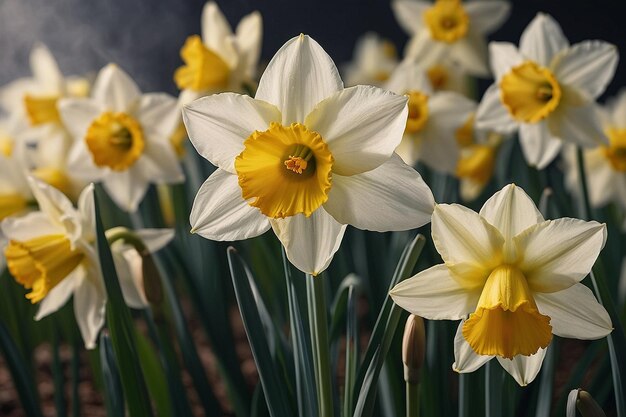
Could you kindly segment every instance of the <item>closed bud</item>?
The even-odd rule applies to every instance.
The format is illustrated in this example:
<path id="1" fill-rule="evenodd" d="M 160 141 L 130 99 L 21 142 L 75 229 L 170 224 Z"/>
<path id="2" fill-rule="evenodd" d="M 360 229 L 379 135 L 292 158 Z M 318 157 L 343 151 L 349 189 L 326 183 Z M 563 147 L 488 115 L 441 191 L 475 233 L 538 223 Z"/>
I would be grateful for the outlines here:
<path id="1" fill-rule="evenodd" d="M 425 329 L 423 319 L 419 316 L 411 314 L 407 319 L 404 332 L 402 348 L 402 356 L 404 367 L 404 378 L 407 383 L 418 384 L 420 377 L 420 372 L 424 362 L 425 352 Z"/>
<path id="2" fill-rule="evenodd" d="M 578 410 L 583 417 L 607 417 L 603 411 L 588 392 L 581 390 L 578 393 L 578 397 L 576 402 L 576 406 Z"/>
<path id="3" fill-rule="evenodd" d="M 146 249 L 141 252 L 142 262 L 142 270 L 144 289 L 147 301 L 154 307 L 160 307 L 163 300 L 162 286 L 159 272 L 149 251 Z"/>

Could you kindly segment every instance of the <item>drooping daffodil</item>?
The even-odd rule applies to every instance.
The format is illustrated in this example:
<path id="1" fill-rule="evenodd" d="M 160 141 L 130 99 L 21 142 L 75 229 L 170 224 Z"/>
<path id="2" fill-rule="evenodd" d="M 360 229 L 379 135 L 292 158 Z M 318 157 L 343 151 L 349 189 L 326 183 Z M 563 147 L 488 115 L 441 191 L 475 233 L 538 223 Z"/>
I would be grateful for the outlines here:
<path id="1" fill-rule="evenodd" d="M 496 81 L 486 92 L 482 99 L 477 112 L 476 121 L 478 127 L 506 133 L 519 132 L 519 138 L 526 161 L 532 166 L 543 169 L 557 156 L 564 141 L 585 147 L 595 147 L 606 142 L 595 107 L 595 99 L 602 94 L 614 75 L 618 59 L 618 52 L 614 45 L 601 41 L 586 41 L 570 46 L 557 22 L 548 15 L 539 13 L 522 33 L 519 48 L 508 42 L 490 42 L 491 62 Z"/>
<path id="2" fill-rule="evenodd" d="M 528 385 L 539 372 L 546 350 L 554 335 L 582 339 L 596 339 L 604 337 L 613 330 L 609 314 L 584 284 L 580 283 L 589 273 L 606 241 L 606 225 L 569 218 L 545 220 L 531 199 L 520 187 L 510 184 L 490 198 L 478 213 L 457 204 L 439 204 L 435 208 L 432 220 L 433 243 L 445 262 L 425 270 L 397 285 L 390 292 L 394 302 L 411 313 L 433 320 L 461 320 L 454 342 L 455 360 L 453 367 L 457 372 L 472 372 L 494 357 L 520 385 Z"/>
<path id="3" fill-rule="evenodd" d="M 178 183 L 185 179 L 169 138 L 180 118 L 176 98 L 164 93 L 152 93 L 142 94 L 134 81 L 115 64 L 109 64 L 100 71 L 94 85 L 92 97 L 83 99 L 65 99 L 60 101 L 60 111 L 66 126 L 75 139 L 66 163 L 69 169 L 76 177 L 89 181 L 101 181 L 106 191 L 120 208 L 129 212 L 135 212 L 144 196 L 150 183 Z"/>
<path id="4" fill-rule="evenodd" d="M 407 98 L 375 87 L 359 86 L 345 89 L 335 64 L 318 43 L 305 34 L 288 41 L 275 55 L 262 76 L 255 98 L 226 92 L 200 99 L 184 107 L 183 116 L 191 141 L 200 154 L 218 167 L 198 191 L 190 217 L 193 232 L 211 240 L 238 240 L 257 236 L 272 228 L 284 246 L 289 260 L 302 271 L 315 275 L 326 269 L 340 244 L 347 224 L 363 229 L 376 231 L 405 230 L 419 227 L 429 221 L 434 201 L 430 190 L 416 171 L 404 163 L 394 152 L 402 137 L 407 117 Z"/>

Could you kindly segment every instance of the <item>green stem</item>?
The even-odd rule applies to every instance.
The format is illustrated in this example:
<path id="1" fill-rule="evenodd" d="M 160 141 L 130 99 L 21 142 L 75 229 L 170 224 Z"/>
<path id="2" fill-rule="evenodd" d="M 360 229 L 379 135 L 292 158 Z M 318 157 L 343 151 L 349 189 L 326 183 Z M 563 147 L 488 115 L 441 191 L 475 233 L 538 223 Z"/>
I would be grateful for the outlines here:
<path id="1" fill-rule="evenodd" d="M 333 417 L 333 403 L 330 371 L 331 367 L 329 349 L 327 315 L 326 302 L 324 290 L 324 282 L 322 276 L 314 277 L 308 274 L 306 275 L 307 284 L 307 292 L 309 315 L 309 322 L 316 380 L 318 395 L 318 401 L 320 417 Z"/>
<path id="2" fill-rule="evenodd" d="M 581 188 L 583 207 L 583 219 L 589 220 L 591 213 L 591 209 L 589 201 L 588 193 L 588 189 L 585 170 L 584 165 L 584 157 L 582 148 L 579 147 L 577 150 L 577 167 L 579 172 L 579 176 Z"/>
<path id="3" fill-rule="evenodd" d="M 406 382 L 405 386 L 406 388 L 406 417 L 419 417 L 419 383 L 414 383 Z"/>

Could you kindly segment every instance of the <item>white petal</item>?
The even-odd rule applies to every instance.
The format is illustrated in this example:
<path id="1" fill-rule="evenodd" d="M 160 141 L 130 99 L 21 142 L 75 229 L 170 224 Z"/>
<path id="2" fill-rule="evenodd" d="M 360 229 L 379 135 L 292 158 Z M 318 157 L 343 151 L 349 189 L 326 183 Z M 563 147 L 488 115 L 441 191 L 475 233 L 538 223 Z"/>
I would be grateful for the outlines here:
<path id="1" fill-rule="evenodd" d="M 76 140 L 83 140 L 89 127 L 95 118 L 99 116 L 103 110 L 97 102 L 91 99 L 73 99 L 63 99 L 59 101 L 58 107 L 65 127 Z"/>
<path id="2" fill-rule="evenodd" d="M 238 177 L 223 170 L 218 169 L 203 183 L 195 198 L 190 216 L 190 223 L 192 227 L 192 233 L 196 233 L 210 240 L 225 241 L 241 240 L 257 236 L 268 230 L 270 226 L 267 218 L 256 208 L 251 206 L 243 199 L 241 189 L 238 183 Z"/>
<path id="3" fill-rule="evenodd" d="M 136 83 L 132 80 L 128 74 L 115 64 L 109 64 L 101 69 L 96 79 L 92 92 L 93 98 L 101 105 L 110 111 L 121 112 L 127 112 L 132 105 L 140 98 L 141 93 Z"/>
<path id="4" fill-rule="evenodd" d="M 143 173 L 144 177 L 152 183 L 169 184 L 184 182 L 185 177 L 179 161 L 176 155 L 173 147 L 168 141 L 158 140 L 149 140 L 146 144 L 142 158 L 137 163 L 142 163 Z"/>
<path id="5" fill-rule="evenodd" d="M 606 241 L 606 225 L 591 221 L 587 222 L 582 220 L 567 218 L 563 218 L 555 220 L 549 220 L 531 227 L 514 238 L 518 251 L 524 257 L 518 265 L 527 279 L 531 290 L 541 292 L 553 292 L 563 290 L 582 280 L 590 271 Z"/>
<path id="6" fill-rule="evenodd" d="M 134 231 L 134 233 L 139 236 L 142 241 L 146 246 L 149 252 L 153 253 L 158 251 L 164 247 L 172 241 L 175 235 L 174 229 L 142 229 Z"/>
<path id="7" fill-rule="evenodd" d="M 480 286 L 485 282 L 480 279 L 486 279 L 487 275 L 499 260 L 497 256 L 501 249 L 504 241 L 499 231 L 490 224 L 477 213 L 467 208 L 457 204 L 437 204 L 432 219 L 432 233 L 433 241 L 445 264 L 456 272 L 463 271 L 465 276 L 457 276 L 458 279 L 465 279 L 467 286 L 473 285 Z"/>
<path id="8" fill-rule="evenodd" d="M 79 266 L 67 276 L 49 292 L 39 305 L 39 308 L 34 319 L 37 321 L 55 312 L 65 305 L 69 299 L 73 294 L 76 283 L 84 278 L 85 271 L 83 267 Z"/>
<path id="9" fill-rule="evenodd" d="M 520 40 L 520 52 L 526 57 L 540 64 L 541 66 L 548 67 L 555 55 L 569 46 L 569 42 L 565 37 L 558 23 L 549 15 L 542 13 L 538 13 L 537 15 L 526 28 L 522 34 Z"/>
<path id="10" fill-rule="evenodd" d="M 336 67 L 331 58 L 315 40 L 304 34 L 293 38 L 283 45 L 271 60 L 261 78 L 255 98 L 274 104 L 282 112 L 282 125 L 288 125 L 294 122 L 303 122 L 307 116 L 319 102 L 343 88 L 343 84 Z"/>
<path id="11" fill-rule="evenodd" d="M 102 180 L 104 188 L 115 203 L 123 210 L 130 213 L 136 212 L 140 203 L 147 192 L 149 181 L 134 167 L 125 171 L 115 172 L 111 171 Z"/>
<path id="12" fill-rule="evenodd" d="M 525 386 L 531 383 L 535 379 L 541 368 L 543 360 L 547 349 L 540 349 L 536 354 L 529 356 L 518 355 L 509 360 L 501 357 L 497 357 L 498 361 L 502 366 L 516 381 L 521 386 Z"/>
<path id="13" fill-rule="evenodd" d="M 486 201 L 481 209 L 479 214 L 500 231 L 506 240 L 510 239 L 532 226 L 544 221 L 544 219 L 533 201 L 523 189 L 512 184 L 509 184 L 496 193 Z"/>
<path id="14" fill-rule="evenodd" d="M 520 124 L 519 138 L 523 153 L 528 164 L 539 169 L 545 168 L 558 154 L 562 146 L 562 142 L 559 138 L 555 138 L 548 129 L 548 125 L 545 121 L 541 121 L 533 124 Z"/>
<path id="15" fill-rule="evenodd" d="M 233 36 L 231 28 L 228 22 L 216 3 L 214 1 L 210 1 L 205 4 L 202 13 L 201 21 L 202 39 L 204 44 L 210 49 L 216 52 L 224 59 L 231 62 L 233 52 L 229 43 Z"/>
<path id="16" fill-rule="evenodd" d="M 141 96 L 139 100 L 137 110 L 134 114 L 141 125 L 142 129 L 146 135 L 156 135 L 165 137 L 169 137 L 174 131 L 180 121 L 181 116 L 181 112 L 177 104 L 177 99 L 168 94 L 162 93 L 149 93 Z"/>
<path id="17" fill-rule="evenodd" d="M 593 207 L 601 207 L 607 204 L 611 201 L 619 201 L 619 193 L 620 189 L 625 189 L 624 181 L 624 176 L 621 172 L 614 170 L 612 166 L 604 154 L 603 148 L 599 147 L 595 149 L 585 150 L 583 154 L 585 170 L 587 174 L 588 189 L 590 202 Z M 580 197 L 580 179 L 578 172 L 576 149 L 573 145 L 567 159 L 570 173 L 568 180 L 570 189 Z"/>
<path id="18" fill-rule="evenodd" d="M 466 36 L 460 39 L 453 44 L 450 50 L 450 58 L 456 63 L 465 71 L 470 74 L 478 77 L 487 78 L 490 74 L 487 62 L 488 58 L 488 53 L 486 41 L 480 34 L 470 31 Z"/>
<path id="19" fill-rule="evenodd" d="M 399 24 L 408 34 L 415 34 L 423 25 L 423 12 L 432 7 L 430 2 L 411 0 L 394 0 L 391 4 L 392 9 Z"/>
<path id="20" fill-rule="evenodd" d="M 493 130 L 505 134 L 513 133 L 519 126 L 511 116 L 509 112 L 502 103 L 500 97 L 500 90 L 497 84 L 493 83 L 486 91 L 480 103 L 476 112 L 475 122 L 478 129 Z"/>
<path id="21" fill-rule="evenodd" d="M 75 141 L 70 150 L 67 161 L 67 171 L 71 173 L 74 177 L 87 181 L 98 181 L 106 174 L 106 170 L 95 165 L 92 155 L 87 146 L 85 141 L 82 138 Z"/>
<path id="22" fill-rule="evenodd" d="M 81 280 L 77 280 L 76 287 L 74 293 L 74 312 L 86 349 L 92 349 L 96 347 L 96 342 L 98 334 L 104 323 L 105 318 L 106 296 L 103 286 L 101 282 L 95 282 L 96 278 L 92 276 L 86 276 Z"/>
<path id="23" fill-rule="evenodd" d="M 573 97 L 574 92 L 566 90 L 564 90 L 560 105 L 548 119 L 548 125 L 552 134 L 561 139 L 581 146 L 590 147 L 595 147 L 599 145 L 606 144 L 607 140 L 603 132 L 596 103 L 592 101 L 581 105 L 579 100 Z"/>
<path id="24" fill-rule="evenodd" d="M 9 217 L 4 219 L 0 224 L 3 233 L 9 240 L 26 241 L 42 235 L 63 233 L 64 231 L 60 225 L 53 223 L 45 213 L 39 211 L 37 212 L 32 212 L 20 217 Z"/>
<path id="25" fill-rule="evenodd" d="M 38 43 L 33 48 L 30 55 L 30 64 L 34 78 L 40 83 L 40 88 L 44 90 L 45 93 L 61 93 L 63 87 L 64 79 L 56 61 L 48 48 L 43 43 Z"/>
<path id="26" fill-rule="evenodd" d="M 405 94 L 411 90 L 421 92 L 424 94 L 428 95 L 432 94 L 432 88 L 423 68 L 417 59 L 406 59 L 398 65 L 391 75 L 388 81 L 385 83 L 384 88 L 397 94 Z"/>
<path id="27" fill-rule="evenodd" d="M 626 88 L 621 88 L 617 95 L 613 98 L 607 101 L 606 109 L 609 113 L 609 123 L 607 124 L 612 124 L 619 128 L 626 128 Z"/>
<path id="28" fill-rule="evenodd" d="M 242 65 L 244 66 L 246 76 L 250 78 L 254 77 L 256 72 L 261 50 L 261 46 L 263 27 L 261 14 L 256 11 L 242 18 L 237 27 L 236 32 L 237 46 L 245 61 Z"/>
<path id="29" fill-rule="evenodd" d="M 563 337 L 587 340 L 601 338 L 609 334 L 614 329 L 609 315 L 605 308 L 597 301 L 591 290 L 584 285 L 579 283 L 564 290 L 548 294 L 534 293 L 533 296 L 537 304 L 540 313 L 549 316 L 553 334 Z"/>
<path id="30" fill-rule="evenodd" d="M 52 222 L 61 225 L 65 230 L 65 232 L 74 238 L 78 238 L 82 232 L 82 223 L 80 214 L 75 210 L 71 201 L 60 191 L 46 183 L 33 177 L 29 176 L 28 181 L 31 189 L 37 201 L 40 211 L 44 212 Z"/>
<path id="31" fill-rule="evenodd" d="M 475 310 L 480 296 L 480 287 L 470 291 L 460 285 L 458 281 L 453 278 L 449 270 L 443 263 L 425 270 L 412 277 L 405 280 L 396 285 L 390 292 L 390 296 L 396 304 L 409 312 L 431 320 L 440 320 L 444 319 L 455 320 L 462 318 Z"/>
<path id="32" fill-rule="evenodd" d="M 316 276 L 327 268 L 340 245 L 345 232 L 346 226 L 339 223 L 320 206 L 309 218 L 301 214 L 281 219 L 270 220 L 273 229 L 285 249 L 289 261 L 301 271 Z"/>
<path id="33" fill-rule="evenodd" d="M 462 328 L 465 320 L 462 320 L 457 329 L 454 340 L 454 351 L 455 361 L 453 365 L 453 370 L 460 373 L 470 373 L 475 371 L 481 367 L 495 356 L 490 356 L 480 355 L 476 353 L 462 335 Z"/>
<path id="34" fill-rule="evenodd" d="M 553 66 L 553 71 L 560 84 L 567 85 L 585 93 L 589 99 L 595 99 L 604 92 L 607 86 L 614 76 L 618 61 L 618 52 L 616 46 L 609 43 L 601 41 L 585 41 L 574 45 L 556 57 Z"/>
<path id="35" fill-rule="evenodd" d="M 474 30 L 482 34 L 489 34 L 499 28 L 508 17 L 510 12 L 510 4 L 506 1 L 482 1 L 470 1 L 463 4 L 464 9 L 470 18 L 470 24 Z"/>
<path id="36" fill-rule="evenodd" d="M 77 206 L 82 220 L 82 232 L 86 241 L 92 241 L 95 236 L 95 230 L 96 224 L 95 219 L 94 184 L 89 184 L 80 193 Z"/>
<path id="37" fill-rule="evenodd" d="M 306 126 L 319 133 L 327 144 L 334 158 L 333 171 L 341 175 L 352 175 L 362 173 L 376 168 L 389 159 L 400 142 L 405 128 L 408 111 L 407 98 L 373 86 L 357 86 L 342 90 L 321 102 L 306 118 Z"/>
<path id="38" fill-rule="evenodd" d="M 323 206 L 339 223 L 352 225 L 360 229 L 371 230 L 380 232 L 413 229 L 421 226 L 429 222 L 434 208 L 434 198 L 431 191 L 418 173 L 394 154 L 389 160 L 374 170 L 365 173 L 347 177 L 333 174 L 332 185 L 328 200 Z"/>
<path id="39" fill-rule="evenodd" d="M 448 43 L 432 40 L 428 28 L 423 28 L 414 34 L 406 45 L 404 51 L 405 57 L 419 63 L 424 67 L 435 65 L 448 58 L 449 50 Z"/>
<path id="40" fill-rule="evenodd" d="M 525 59 L 514 44 L 507 42 L 490 42 L 489 47 L 490 63 L 495 79 L 498 80 L 504 75 L 508 73 L 512 68 L 521 64 Z"/>
<path id="41" fill-rule="evenodd" d="M 232 93 L 224 93 L 202 98 L 187 105 L 183 108 L 183 118 L 190 140 L 200 155 L 207 159 L 213 164 L 222 169 L 235 173 L 234 164 L 235 157 L 244 150 L 243 142 L 255 131 L 264 131 L 268 129 L 270 122 L 279 122 L 281 118 L 280 111 L 268 103 L 245 96 Z"/>
<path id="42" fill-rule="evenodd" d="M 125 303 L 131 308 L 140 309 L 147 307 L 149 304 L 146 298 L 143 286 L 142 259 L 135 249 L 118 241 L 112 247 L 112 254 L 119 282 Z"/>

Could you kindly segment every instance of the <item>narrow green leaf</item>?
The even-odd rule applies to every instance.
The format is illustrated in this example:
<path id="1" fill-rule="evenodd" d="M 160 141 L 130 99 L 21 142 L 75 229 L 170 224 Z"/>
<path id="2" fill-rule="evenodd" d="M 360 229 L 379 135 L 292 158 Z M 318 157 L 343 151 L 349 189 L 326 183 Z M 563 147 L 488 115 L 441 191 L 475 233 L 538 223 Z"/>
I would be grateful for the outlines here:
<path id="1" fill-rule="evenodd" d="M 53 333 L 53 360 L 52 367 L 54 386 L 54 399 L 56 411 L 58 416 L 66 416 L 67 414 L 66 410 L 65 391 L 65 383 L 61 361 L 59 353 L 59 349 L 61 341 L 58 330 Z"/>
<path id="2" fill-rule="evenodd" d="M 267 343 L 265 331 L 258 310 L 257 303 L 250 285 L 252 275 L 246 264 L 239 256 L 234 248 L 229 247 L 227 252 L 231 275 L 237 301 L 247 335 L 259 374 L 269 411 L 272 417 L 292 417 L 294 414 L 289 402 L 285 395 L 285 382 L 280 379 L 276 365 L 273 360 Z"/>
<path id="3" fill-rule="evenodd" d="M 501 366 L 493 361 L 488 361 L 485 367 L 485 417 L 499 417 L 502 413 L 502 389 L 503 371 Z"/>
<path id="4" fill-rule="evenodd" d="M 551 409 L 554 386 L 554 375 L 556 359 L 556 354 L 559 342 L 556 336 L 548 347 L 541 369 L 541 376 L 538 394 L 537 406 L 535 414 L 536 417 L 549 417 Z"/>
<path id="5" fill-rule="evenodd" d="M 100 342 L 99 347 L 101 368 L 104 385 L 104 395 L 106 408 L 108 417 L 117 417 L 125 415 L 124 408 L 124 400 L 120 377 L 110 337 L 107 331 L 103 331 L 100 336 Z"/>
<path id="6" fill-rule="evenodd" d="M 162 367 L 158 356 L 148 339 L 137 331 L 136 335 L 137 349 L 141 363 L 141 368 L 146 378 L 147 387 L 150 394 L 154 401 L 155 408 L 158 416 L 174 415 L 168 388 L 168 380 Z"/>
<path id="7" fill-rule="evenodd" d="M 353 284 L 348 287 L 347 293 L 346 312 L 346 348 L 344 398 L 343 413 L 344 417 L 351 417 L 351 408 L 353 403 L 354 385 L 356 377 L 356 372 L 358 361 L 358 346 L 359 342 L 358 335 L 358 326 L 357 309 L 356 307 L 358 296 L 357 286 Z"/>
<path id="8" fill-rule="evenodd" d="M 71 370 L 72 378 L 72 417 L 80 417 L 81 413 L 81 406 L 80 408 L 81 401 L 78 388 L 80 381 L 80 359 L 81 343 L 78 339 L 73 343 L 72 350 Z"/>
<path id="9" fill-rule="evenodd" d="M 108 298 L 107 303 L 107 323 L 109 327 L 111 340 L 121 378 L 122 385 L 130 417 L 149 417 L 153 415 L 152 409 L 138 355 L 132 319 L 128 308 L 125 303 L 120 286 L 110 250 L 100 217 L 100 208 L 98 204 L 99 194 L 103 191 L 97 186 L 94 199 L 96 227 L 97 249 L 100 260 L 100 265 Z"/>
<path id="10" fill-rule="evenodd" d="M 372 415 L 375 403 L 378 378 L 388 352 L 400 318 L 402 310 L 394 304 L 391 298 L 387 295 L 373 330 L 363 362 L 358 372 L 354 388 L 354 417 L 367 417 Z M 423 235 L 417 235 L 405 248 L 391 281 L 389 289 L 410 276 L 415 266 L 423 248 L 426 240 Z"/>

